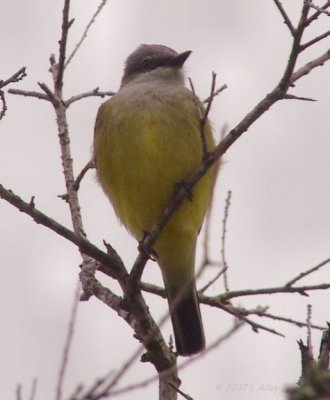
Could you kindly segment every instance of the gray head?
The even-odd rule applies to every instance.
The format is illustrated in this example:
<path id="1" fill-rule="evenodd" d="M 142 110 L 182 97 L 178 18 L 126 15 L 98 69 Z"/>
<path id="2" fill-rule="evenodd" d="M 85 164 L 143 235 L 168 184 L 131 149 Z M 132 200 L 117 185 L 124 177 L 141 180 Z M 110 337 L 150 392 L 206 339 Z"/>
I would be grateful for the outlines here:
<path id="1" fill-rule="evenodd" d="M 124 73 L 121 84 L 122 86 L 139 76 L 155 71 L 155 73 L 162 70 L 169 69 L 181 75 L 181 69 L 184 63 L 191 53 L 191 51 L 187 51 L 182 53 L 178 53 L 174 50 L 166 46 L 153 44 L 152 45 L 142 44 L 128 57 L 125 64 Z"/>

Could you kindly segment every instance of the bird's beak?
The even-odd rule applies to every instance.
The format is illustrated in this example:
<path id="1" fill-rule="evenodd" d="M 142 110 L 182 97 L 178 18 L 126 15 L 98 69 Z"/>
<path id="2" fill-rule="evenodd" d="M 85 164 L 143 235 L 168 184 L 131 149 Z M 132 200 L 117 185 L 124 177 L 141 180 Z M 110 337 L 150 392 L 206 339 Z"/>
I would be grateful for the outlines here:
<path id="1" fill-rule="evenodd" d="M 193 51 L 185 51 L 173 57 L 170 62 L 170 65 L 180 67 L 182 67 L 185 62 L 189 56 L 192 52 Z"/>

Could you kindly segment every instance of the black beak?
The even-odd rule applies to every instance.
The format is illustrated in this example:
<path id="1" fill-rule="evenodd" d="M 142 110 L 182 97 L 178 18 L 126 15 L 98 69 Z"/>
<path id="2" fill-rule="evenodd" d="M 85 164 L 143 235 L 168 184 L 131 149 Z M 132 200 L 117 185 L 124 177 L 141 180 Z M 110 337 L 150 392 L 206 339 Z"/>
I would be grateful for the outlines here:
<path id="1" fill-rule="evenodd" d="M 179 54 L 175 56 L 170 60 L 169 64 L 173 66 L 176 66 L 181 68 L 189 56 L 192 52 L 193 51 L 186 51 L 184 52 Z"/>

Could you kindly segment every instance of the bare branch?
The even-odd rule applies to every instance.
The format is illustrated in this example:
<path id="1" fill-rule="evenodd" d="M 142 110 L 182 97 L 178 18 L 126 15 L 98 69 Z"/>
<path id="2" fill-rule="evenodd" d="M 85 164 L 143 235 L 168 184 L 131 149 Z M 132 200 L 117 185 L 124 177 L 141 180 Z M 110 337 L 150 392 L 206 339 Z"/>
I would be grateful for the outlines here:
<path id="1" fill-rule="evenodd" d="M 74 183 L 74 188 L 77 192 L 79 190 L 80 184 L 83 178 L 87 172 L 88 170 L 96 168 L 95 167 L 95 161 L 93 160 L 89 160 L 91 161 L 88 161 L 79 174 L 76 179 Z"/>
<path id="2" fill-rule="evenodd" d="M 205 133 L 205 129 L 207 122 L 208 117 L 215 95 L 216 73 L 212 71 L 212 79 L 211 84 L 210 95 L 207 99 L 206 104 L 206 108 L 204 111 L 201 107 L 199 98 L 196 94 L 194 86 L 191 78 L 188 79 L 193 95 L 196 108 L 196 112 L 199 119 L 200 125 L 200 130 L 203 149 L 203 159 L 207 157 L 209 152 L 207 146 Z"/>
<path id="3" fill-rule="evenodd" d="M 205 351 L 194 356 L 186 360 L 181 364 L 180 363 L 179 369 L 180 371 L 185 368 L 190 364 L 198 359 L 203 357 L 208 353 L 217 348 L 222 344 L 225 342 L 236 333 L 244 326 L 245 326 L 244 322 L 235 320 L 231 328 L 224 334 L 220 336 L 212 343 L 207 347 Z"/>
<path id="4" fill-rule="evenodd" d="M 26 71 L 26 67 L 23 67 L 21 68 L 9 78 L 5 80 L 0 80 L 0 89 L 4 88 L 6 86 L 11 83 L 16 83 L 23 79 L 27 76 Z"/>
<path id="5" fill-rule="evenodd" d="M 99 97 L 103 98 L 105 97 L 112 96 L 117 92 L 109 91 L 100 91 L 99 88 L 96 88 L 91 91 L 79 94 L 71 97 L 67 100 L 65 101 L 66 107 L 68 107 L 73 103 L 79 100 L 89 97 Z"/>
<path id="6" fill-rule="evenodd" d="M 294 35 L 293 40 L 292 46 L 289 58 L 285 71 L 281 80 L 278 86 L 283 89 L 286 88 L 286 91 L 291 82 L 291 78 L 299 55 L 301 42 L 304 31 L 306 27 L 306 22 L 309 10 L 309 7 L 306 2 L 304 2 L 302 8 L 300 19 Z"/>
<path id="7" fill-rule="evenodd" d="M 283 96 L 283 99 L 293 100 L 297 100 L 306 101 L 315 102 L 316 100 L 311 98 L 303 97 L 290 94 L 287 94 Z"/>
<path id="8" fill-rule="evenodd" d="M 232 336 L 239 330 L 243 327 L 244 323 L 240 321 L 239 323 L 235 321 L 232 327 L 223 335 L 222 335 L 209 345 L 205 351 L 194 356 L 186 360 L 179 366 L 179 370 L 181 371 L 195 361 L 202 357 L 209 352 L 214 349 L 218 347 L 222 344 Z M 131 391 L 143 388 L 154 382 L 158 380 L 158 376 L 155 375 L 145 380 L 125 387 L 111 392 L 111 396 L 114 397 L 114 396 L 124 394 Z"/>
<path id="9" fill-rule="evenodd" d="M 209 207 L 206 214 L 204 225 L 203 252 L 203 259 L 197 275 L 200 276 L 206 267 L 212 265 L 220 266 L 220 262 L 211 261 L 209 253 L 209 239 L 211 224 L 211 217 L 214 204 L 214 199 L 215 187 L 221 170 L 222 164 L 222 160 L 219 160 L 215 169 L 214 168 L 213 185 L 211 192 L 209 203 Z M 212 281 L 209 285 L 207 284 L 199 291 L 204 292 L 211 285 L 216 281 L 212 279 Z M 221 135 L 220 138 L 222 139 L 225 137 L 226 129 L 225 125 L 221 131 Z"/>
<path id="10" fill-rule="evenodd" d="M 71 349 L 74 332 L 75 323 L 77 315 L 79 300 L 80 286 L 81 285 L 77 284 L 72 308 L 71 313 L 66 341 L 63 352 L 62 360 L 59 373 L 58 380 L 56 388 L 56 400 L 62 400 L 62 394 L 64 379 L 68 363 L 70 349 Z"/>
<path id="11" fill-rule="evenodd" d="M 307 306 L 307 316 L 306 320 L 307 332 L 307 345 L 311 352 L 312 352 L 312 327 L 311 329 L 312 323 L 312 307 L 309 303 Z"/>
<path id="12" fill-rule="evenodd" d="M 330 258 L 328 258 L 315 266 L 301 273 L 297 276 L 293 278 L 284 285 L 286 287 L 290 287 L 299 280 L 318 270 L 322 267 L 330 263 Z"/>
<path id="13" fill-rule="evenodd" d="M 324 65 L 324 63 L 330 59 L 330 50 L 329 48 L 324 54 L 317 58 L 307 63 L 296 71 L 292 73 L 290 80 L 291 84 L 295 82 L 303 76 L 309 74 L 314 68 L 319 67 Z"/>
<path id="14" fill-rule="evenodd" d="M 320 14 L 324 14 L 325 15 L 330 16 L 330 12 L 325 9 L 318 6 L 313 3 L 314 2 L 310 0 L 309 2 L 309 6 L 312 8 L 313 8 L 319 12 Z"/>
<path id="15" fill-rule="evenodd" d="M 308 25 L 315 20 L 322 14 L 323 14 L 327 13 L 325 11 L 330 5 L 330 1 L 326 1 L 324 5 L 320 7 L 314 5 L 312 1 L 308 0 L 306 0 L 306 4 L 307 3 L 309 7 L 316 9 L 317 11 L 308 18 L 306 23 Z"/>
<path id="16" fill-rule="evenodd" d="M 179 394 L 185 399 L 188 400 L 193 400 L 193 398 L 189 395 L 180 390 L 177 386 L 178 385 L 173 384 L 172 382 L 168 382 L 168 386 L 169 385 Z"/>
<path id="17" fill-rule="evenodd" d="M 328 328 L 323 332 L 320 346 L 319 355 L 318 365 L 321 370 L 325 371 L 329 370 L 330 354 L 330 326 L 328 322 Z"/>
<path id="18" fill-rule="evenodd" d="M 250 315 L 255 314 L 261 317 L 263 317 L 279 321 L 285 322 L 290 324 L 295 325 L 300 328 L 305 327 L 307 327 L 307 323 L 305 322 L 294 320 L 294 319 L 276 315 L 268 313 L 262 310 L 248 310 L 248 314 Z M 317 325 L 311 324 L 311 328 L 319 330 L 324 330 L 324 327 Z"/>
<path id="19" fill-rule="evenodd" d="M 128 312 L 124 310 L 124 305 L 123 301 L 120 297 L 116 295 L 109 289 L 103 286 L 95 277 L 96 266 L 92 259 L 88 261 L 85 261 L 81 267 L 81 271 L 79 275 L 80 279 L 84 292 L 81 298 L 79 298 L 83 301 L 88 300 L 90 296 L 94 296 L 104 303 L 106 305 L 116 311 L 118 315 L 122 317 L 127 322 L 131 325 L 131 319 Z"/>
<path id="20" fill-rule="evenodd" d="M 4 93 L 1 89 L 0 92 L 0 100 L 2 104 L 2 107 L 0 113 L 0 121 L 3 118 L 7 110 L 7 106 Z"/>
<path id="21" fill-rule="evenodd" d="M 42 100 L 46 100 L 49 101 L 49 97 L 43 93 L 34 91 L 30 91 L 15 89 L 10 89 L 9 88 L 8 93 L 16 95 L 19 95 L 27 97 L 34 97 Z"/>
<path id="22" fill-rule="evenodd" d="M 0 120 L 3 118 L 7 110 L 7 106 L 5 98 L 5 95 L 2 89 L 3 88 L 11 83 L 17 82 L 23 79 L 26 75 L 26 69 L 27 68 L 23 67 L 6 80 L 0 80 L 0 101 L 2 105 L 0 113 Z"/>
<path id="23" fill-rule="evenodd" d="M 16 400 L 22 400 L 22 388 L 21 384 L 18 384 L 16 388 Z"/>
<path id="24" fill-rule="evenodd" d="M 223 91 L 228 88 L 227 84 L 222 85 L 220 88 L 219 88 L 215 90 L 213 94 L 212 94 L 204 100 L 203 99 L 203 104 L 204 104 L 208 103 L 211 99 L 211 97 L 213 98 L 220 94 Z"/>
<path id="25" fill-rule="evenodd" d="M 220 301 L 226 301 L 232 298 L 245 296 L 258 295 L 264 295 L 284 293 L 297 293 L 304 296 L 308 296 L 308 291 L 319 290 L 325 290 L 330 288 L 330 283 L 324 283 L 326 284 L 313 285 L 309 285 L 297 287 L 288 286 L 274 287 L 258 289 L 252 289 L 232 291 L 220 295 L 213 298 L 214 300 L 218 299 Z"/>
<path id="26" fill-rule="evenodd" d="M 122 262 L 117 254 L 107 254 L 100 250 L 83 237 L 70 230 L 44 214 L 29 203 L 25 202 L 11 191 L 6 189 L 0 184 L 0 198 L 2 198 L 22 212 L 33 218 L 36 222 L 50 229 L 73 243 L 84 253 L 98 261 L 105 266 L 108 266 L 108 270 L 111 270 L 112 276 L 120 281 L 124 281 L 128 274 Z"/>
<path id="27" fill-rule="evenodd" d="M 228 264 L 226 260 L 225 250 L 226 244 L 227 223 L 229 214 L 230 202 L 232 193 L 229 189 L 225 202 L 224 216 L 222 222 L 223 226 L 221 240 L 221 254 L 222 264 L 224 268 L 223 276 L 224 284 L 225 291 L 228 292 L 229 290 L 228 281 L 228 277 L 226 272 L 228 268 Z"/>
<path id="28" fill-rule="evenodd" d="M 274 0 L 275 5 L 276 5 L 280 12 L 284 20 L 285 25 L 286 24 L 290 31 L 292 36 L 293 36 L 296 34 L 296 30 L 294 27 L 283 6 L 279 0 Z"/>
<path id="29" fill-rule="evenodd" d="M 64 68 L 66 68 L 71 61 L 86 38 L 89 30 L 91 26 L 95 21 L 98 15 L 106 4 L 108 0 L 102 0 L 97 9 L 91 18 L 86 27 L 83 33 L 81 38 L 76 45 L 74 49 L 70 55 L 65 63 Z"/>
<path id="30" fill-rule="evenodd" d="M 61 91 L 63 84 L 63 75 L 65 66 L 66 50 L 67 38 L 69 29 L 72 23 L 69 20 L 69 16 L 70 0 L 64 0 L 64 6 L 62 14 L 62 33 L 61 38 L 59 41 L 59 59 L 58 64 L 56 70 L 56 74 L 53 73 L 55 80 L 54 79 L 55 84 L 55 88 L 58 93 Z"/>
<path id="31" fill-rule="evenodd" d="M 229 267 L 222 267 L 215 276 L 200 289 L 199 288 L 198 293 L 203 293 L 212 285 L 223 275 L 228 268 Z"/>
<path id="32" fill-rule="evenodd" d="M 46 93 L 47 99 L 55 106 L 53 107 L 57 107 L 60 101 L 60 100 L 50 89 L 45 83 L 42 83 L 38 82 L 39 87 Z"/>
<path id="33" fill-rule="evenodd" d="M 309 47 L 322 40 L 330 35 L 330 30 L 329 30 L 324 33 L 305 43 L 300 46 L 300 51 L 303 51 Z"/>

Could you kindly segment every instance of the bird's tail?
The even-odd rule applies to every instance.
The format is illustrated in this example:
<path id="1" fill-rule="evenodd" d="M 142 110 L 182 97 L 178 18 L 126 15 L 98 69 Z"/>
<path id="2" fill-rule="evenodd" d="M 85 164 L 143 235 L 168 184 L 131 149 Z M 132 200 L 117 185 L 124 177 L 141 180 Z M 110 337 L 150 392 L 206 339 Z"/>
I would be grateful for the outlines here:
<path id="1" fill-rule="evenodd" d="M 196 291 L 195 282 L 194 282 L 187 288 L 182 287 L 181 290 L 168 290 L 168 299 L 177 351 L 181 356 L 188 356 L 202 351 L 205 347 L 205 339 L 199 304 Z"/>

